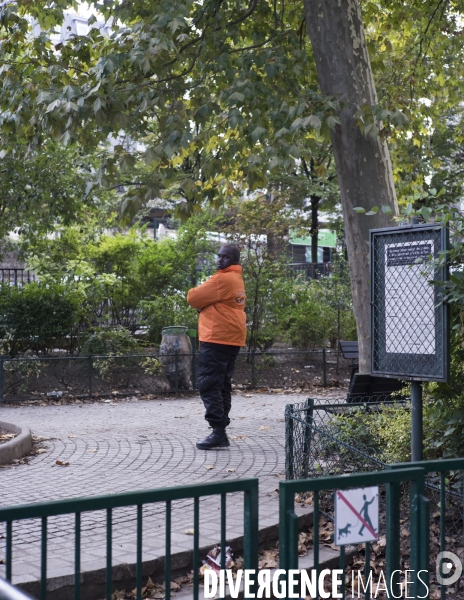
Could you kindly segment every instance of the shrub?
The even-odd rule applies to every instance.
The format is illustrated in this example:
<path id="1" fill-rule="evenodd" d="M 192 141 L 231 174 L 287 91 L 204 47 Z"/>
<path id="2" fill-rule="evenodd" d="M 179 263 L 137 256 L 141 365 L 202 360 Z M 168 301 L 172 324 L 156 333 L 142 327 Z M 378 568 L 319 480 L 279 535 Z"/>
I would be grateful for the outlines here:
<path id="1" fill-rule="evenodd" d="M 31 380 L 38 379 L 47 366 L 45 362 L 41 361 L 34 356 L 27 360 L 21 360 L 5 361 L 3 366 L 6 377 L 9 382 L 9 392 L 13 391 L 15 393 L 25 393 L 32 388 L 30 388 Z"/>
<path id="2" fill-rule="evenodd" d="M 352 408 L 341 414 L 334 416 L 329 425 L 323 426 L 323 430 L 329 435 L 322 435 L 320 440 L 323 457 L 327 459 L 336 455 L 343 471 L 345 462 L 347 471 L 361 459 L 343 443 L 386 464 L 410 461 L 411 425 L 411 412 L 409 407 L 401 405 L 383 406 L 380 410 L 365 408 Z"/>
<path id="3" fill-rule="evenodd" d="M 187 305 L 184 294 L 177 293 L 171 296 L 159 297 L 152 300 L 141 302 L 140 307 L 143 313 L 143 322 L 148 328 L 148 340 L 156 344 L 160 344 L 162 335 L 161 332 L 163 327 L 174 325 L 180 325 L 195 329 L 198 327 L 198 315 L 196 311 Z"/>
<path id="4" fill-rule="evenodd" d="M 81 350 L 81 354 L 86 355 L 115 355 L 135 353 L 139 347 L 136 339 L 130 336 L 130 332 L 122 327 L 104 328 L 89 330 L 85 336 Z"/>
<path id="5" fill-rule="evenodd" d="M 305 348 L 317 346 L 325 346 L 327 341 L 330 323 L 332 317 L 331 310 L 324 301 L 324 297 L 322 293 L 321 287 L 318 281 L 314 281 L 295 286 L 292 302 L 288 309 L 287 313 L 283 316 L 285 323 L 284 334 L 286 338 L 294 347 Z"/>
<path id="6" fill-rule="evenodd" d="M 0 285 L 0 333 L 4 353 L 15 354 L 20 351 L 30 350 L 45 353 L 52 349 L 57 339 L 72 335 L 75 324 L 79 321 L 79 296 L 74 292 L 68 291 L 64 286 L 57 284 L 42 285 L 38 283 L 31 283 L 20 288 L 4 285 Z"/>

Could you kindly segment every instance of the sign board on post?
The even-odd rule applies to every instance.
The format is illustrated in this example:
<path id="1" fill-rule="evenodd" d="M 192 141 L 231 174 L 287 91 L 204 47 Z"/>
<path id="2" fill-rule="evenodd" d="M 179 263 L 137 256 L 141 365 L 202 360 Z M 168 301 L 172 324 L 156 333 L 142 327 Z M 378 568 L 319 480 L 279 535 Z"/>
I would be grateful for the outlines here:
<path id="1" fill-rule="evenodd" d="M 448 312 L 446 304 L 442 302 L 442 288 L 430 281 L 447 281 L 447 267 L 436 268 L 434 261 L 448 246 L 447 228 L 437 225 L 412 225 L 370 231 L 371 245 L 372 361 L 371 374 L 404 379 L 439 381 L 449 381 L 449 351 Z"/>
<path id="2" fill-rule="evenodd" d="M 338 491 L 335 492 L 335 529 L 334 542 L 337 546 L 369 542 L 378 540 L 379 520 L 379 489 L 377 485 L 372 487 Z"/>

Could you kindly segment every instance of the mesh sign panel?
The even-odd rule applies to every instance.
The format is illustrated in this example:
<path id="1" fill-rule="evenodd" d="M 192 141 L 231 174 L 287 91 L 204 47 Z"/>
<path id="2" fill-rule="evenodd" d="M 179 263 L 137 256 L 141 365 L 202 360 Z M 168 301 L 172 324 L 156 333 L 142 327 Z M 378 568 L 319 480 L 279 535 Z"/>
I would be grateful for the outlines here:
<path id="1" fill-rule="evenodd" d="M 438 226 L 420 225 L 374 230 L 370 231 L 371 240 L 372 374 L 437 381 L 447 381 L 449 360 L 448 353 L 448 317 L 447 306 L 441 303 L 442 293 L 440 286 L 431 284 L 432 280 L 444 281 L 447 276 L 446 268 L 437 269 L 433 264 L 433 259 L 438 257 L 439 252 L 447 248 L 447 229 Z"/>

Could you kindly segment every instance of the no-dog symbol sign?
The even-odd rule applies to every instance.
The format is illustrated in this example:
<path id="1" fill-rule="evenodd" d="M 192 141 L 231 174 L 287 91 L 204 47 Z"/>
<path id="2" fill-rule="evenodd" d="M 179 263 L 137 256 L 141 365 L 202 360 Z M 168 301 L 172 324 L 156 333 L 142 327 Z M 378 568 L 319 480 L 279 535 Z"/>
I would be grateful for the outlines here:
<path id="1" fill-rule="evenodd" d="M 335 493 L 335 530 L 334 543 L 339 546 L 343 545 L 374 541 L 378 540 L 379 514 L 379 487 L 371 487 L 337 491 Z"/>

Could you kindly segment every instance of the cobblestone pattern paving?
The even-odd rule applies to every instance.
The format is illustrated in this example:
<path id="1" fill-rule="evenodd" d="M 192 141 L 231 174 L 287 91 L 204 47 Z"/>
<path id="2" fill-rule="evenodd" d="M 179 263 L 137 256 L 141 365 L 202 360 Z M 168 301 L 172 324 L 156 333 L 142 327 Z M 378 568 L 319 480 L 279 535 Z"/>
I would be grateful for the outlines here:
<path id="1" fill-rule="evenodd" d="M 277 522 L 278 480 L 284 476 L 284 410 L 286 403 L 304 401 L 304 395 L 248 394 L 234 396 L 232 422 L 228 430 L 231 441 L 231 449 L 204 452 L 196 449 L 195 442 L 209 434 L 200 398 L 142 400 L 134 398 L 116 401 L 68 405 L 0 407 L 2 420 L 28 425 L 35 436 L 42 437 L 45 452 L 30 459 L 30 464 L 0 470 L 0 505 L 4 506 L 188 484 L 248 477 L 260 477 L 260 527 Z M 24 521 L 14 526 L 13 565 L 13 582 L 18 583 L 40 578 L 40 522 Z M 49 518 L 48 576 L 72 574 L 73 564 L 74 521 L 72 516 Z M 105 563 L 105 514 L 96 512 L 82 515 L 82 571 L 103 567 Z M 113 520 L 113 564 L 135 561 L 135 507 L 114 510 Z M 143 560 L 164 556 L 164 504 L 144 506 Z M 173 502 L 172 552 L 191 549 L 194 541 L 184 532 L 193 527 L 193 507 L 190 501 Z M 200 545 L 218 542 L 220 529 L 219 498 L 202 499 L 200 510 Z M 243 509 L 242 494 L 228 499 L 227 518 L 227 536 L 235 537 L 243 533 Z M 69 463 L 68 467 L 57 466 L 56 460 Z M 0 540 L 0 563 L 5 551 Z M 0 539 L 6 535 L 0 524 Z M 0 576 L 4 575 L 4 566 L 0 564 Z M 344 396 L 338 390 L 336 397 Z"/>

